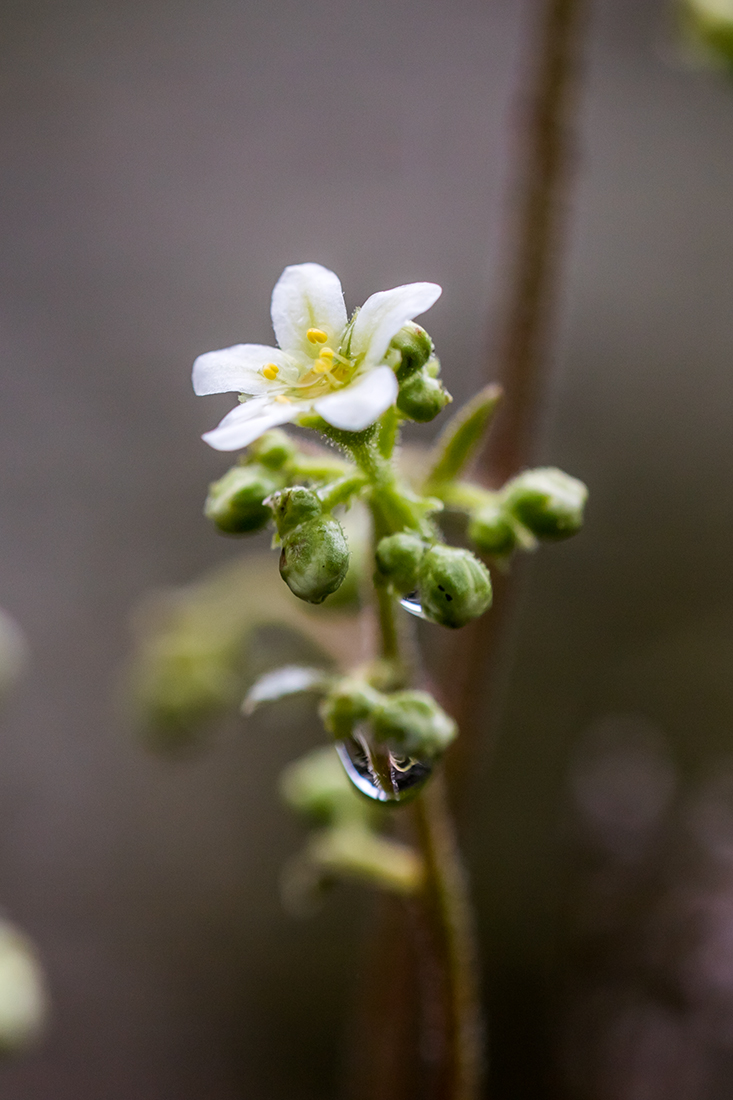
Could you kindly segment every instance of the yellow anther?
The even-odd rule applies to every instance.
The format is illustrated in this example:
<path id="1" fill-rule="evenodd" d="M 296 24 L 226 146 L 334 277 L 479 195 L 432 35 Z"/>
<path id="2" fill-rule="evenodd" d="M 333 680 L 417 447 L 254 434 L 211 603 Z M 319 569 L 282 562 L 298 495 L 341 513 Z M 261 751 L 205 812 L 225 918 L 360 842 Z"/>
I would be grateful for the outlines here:
<path id="1" fill-rule="evenodd" d="M 318 374 L 324 374 L 329 372 L 332 367 L 332 362 L 327 359 L 320 357 L 314 362 L 313 371 Z"/>
<path id="2" fill-rule="evenodd" d="M 322 330 L 315 328 L 311 328 L 307 330 L 306 336 L 309 341 L 314 344 L 322 344 L 326 342 L 328 338 L 327 333 Z"/>
<path id="3" fill-rule="evenodd" d="M 291 399 L 283 394 L 279 394 L 275 396 L 274 400 L 279 403 L 287 404 L 291 403 Z"/>
<path id="4" fill-rule="evenodd" d="M 325 346 L 320 349 L 319 355 L 319 359 L 323 360 L 332 361 L 335 354 L 332 348 Z"/>
<path id="5" fill-rule="evenodd" d="M 273 363 L 269 363 L 262 368 L 262 373 L 265 378 L 269 380 L 274 380 L 279 373 L 279 367 Z"/>

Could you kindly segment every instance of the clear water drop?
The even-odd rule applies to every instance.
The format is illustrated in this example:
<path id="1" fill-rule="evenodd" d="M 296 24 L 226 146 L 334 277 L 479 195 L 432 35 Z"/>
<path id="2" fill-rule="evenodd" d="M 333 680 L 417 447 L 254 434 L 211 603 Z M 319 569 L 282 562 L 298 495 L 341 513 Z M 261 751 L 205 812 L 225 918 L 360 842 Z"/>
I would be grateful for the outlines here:
<path id="1" fill-rule="evenodd" d="M 416 617 L 426 620 L 427 618 L 423 611 L 421 602 L 417 593 L 411 593 L 401 598 L 400 603 L 403 608 L 411 614 Z"/>
<path id="2" fill-rule="evenodd" d="M 382 802 L 404 802 L 416 794 L 432 774 L 434 761 L 407 756 L 390 750 L 384 745 L 374 746 L 364 735 L 357 733 L 351 737 L 336 743 L 336 749 L 347 774 L 357 789 L 370 798 Z"/>

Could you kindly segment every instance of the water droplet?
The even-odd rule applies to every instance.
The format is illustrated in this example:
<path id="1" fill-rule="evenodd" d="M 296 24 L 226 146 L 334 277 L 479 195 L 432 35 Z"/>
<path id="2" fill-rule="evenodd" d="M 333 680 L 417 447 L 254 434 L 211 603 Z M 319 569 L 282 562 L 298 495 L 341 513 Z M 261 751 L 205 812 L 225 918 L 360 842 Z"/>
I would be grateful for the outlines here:
<path id="1" fill-rule="evenodd" d="M 427 620 L 427 616 L 423 612 L 422 606 L 417 593 L 412 593 L 405 596 L 400 599 L 401 606 L 407 611 L 414 616 L 422 619 Z"/>
<path id="2" fill-rule="evenodd" d="M 347 774 L 357 789 L 370 798 L 383 802 L 401 802 L 413 797 L 430 777 L 434 764 L 433 760 L 423 760 L 394 752 L 384 745 L 375 746 L 363 735 L 357 733 L 352 737 L 336 743 L 336 749 Z"/>

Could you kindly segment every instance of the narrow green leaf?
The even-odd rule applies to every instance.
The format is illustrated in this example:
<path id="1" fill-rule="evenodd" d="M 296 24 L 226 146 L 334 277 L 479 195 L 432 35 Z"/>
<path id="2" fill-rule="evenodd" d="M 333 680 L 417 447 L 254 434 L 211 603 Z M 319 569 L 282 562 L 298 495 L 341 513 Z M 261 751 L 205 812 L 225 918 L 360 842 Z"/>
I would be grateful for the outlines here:
<path id="1" fill-rule="evenodd" d="M 492 419 L 503 392 L 500 386 L 492 384 L 482 389 L 453 416 L 439 437 L 433 450 L 426 482 L 426 487 L 433 483 L 451 480 L 458 476 L 475 453 Z"/>

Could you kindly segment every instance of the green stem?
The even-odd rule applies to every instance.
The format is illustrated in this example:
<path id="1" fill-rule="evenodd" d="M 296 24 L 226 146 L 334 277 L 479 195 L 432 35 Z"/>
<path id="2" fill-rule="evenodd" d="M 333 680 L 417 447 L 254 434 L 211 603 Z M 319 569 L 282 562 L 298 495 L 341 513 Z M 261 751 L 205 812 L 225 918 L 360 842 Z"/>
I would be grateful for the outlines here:
<path id="1" fill-rule="evenodd" d="M 437 776 L 412 804 L 417 835 L 426 870 L 425 886 L 422 899 L 430 932 L 429 941 L 442 992 L 441 1018 L 444 1022 L 444 1047 L 446 1055 L 438 1072 L 440 1076 L 436 1096 L 441 1100 L 478 1100 L 481 1082 L 482 1052 L 479 997 L 474 976 L 476 972 L 476 951 L 472 917 L 465 875 L 445 794 L 442 776 Z M 381 579 L 375 568 L 375 590 L 380 636 L 380 656 L 397 670 L 405 670 L 407 663 L 403 656 L 396 616 L 396 601 L 389 585 Z M 385 484 L 396 481 L 392 463 L 371 449 L 370 455 L 353 454 L 363 472 L 373 470 L 371 507 L 374 523 L 375 545 L 384 534 L 387 521 L 378 501 Z"/>
<path id="2" fill-rule="evenodd" d="M 414 814 L 426 871 L 426 901 L 436 953 L 442 962 L 445 1008 L 445 1028 L 447 1035 L 447 1054 L 438 1093 L 442 1100 L 477 1100 L 480 1094 L 483 1064 L 482 1025 L 477 979 L 478 964 L 473 916 L 465 871 L 458 847 L 454 825 L 447 803 L 443 774 L 437 776 L 414 803 Z"/>

